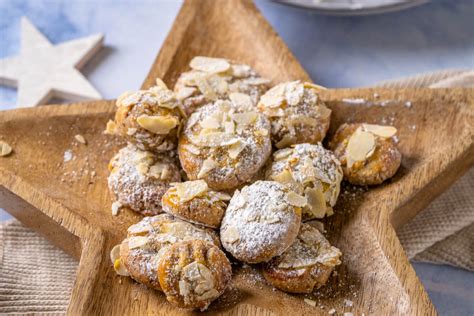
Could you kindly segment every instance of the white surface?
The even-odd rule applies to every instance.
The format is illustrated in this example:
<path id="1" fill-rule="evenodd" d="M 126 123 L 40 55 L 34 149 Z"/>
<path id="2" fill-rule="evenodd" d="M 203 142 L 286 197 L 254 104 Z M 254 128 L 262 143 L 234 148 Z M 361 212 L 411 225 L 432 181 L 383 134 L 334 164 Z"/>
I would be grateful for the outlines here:
<path id="1" fill-rule="evenodd" d="M 94 35 L 84 38 L 66 42 L 53 46 L 35 27 L 27 18 L 21 18 L 21 55 L 0 60 L 0 84 L 18 87 L 17 107 L 28 107 L 43 104 L 50 100 L 53 96 L 71 100 L 100 99 L 101 95 L 78 70 L 102 46 L 103 34 Z"/>

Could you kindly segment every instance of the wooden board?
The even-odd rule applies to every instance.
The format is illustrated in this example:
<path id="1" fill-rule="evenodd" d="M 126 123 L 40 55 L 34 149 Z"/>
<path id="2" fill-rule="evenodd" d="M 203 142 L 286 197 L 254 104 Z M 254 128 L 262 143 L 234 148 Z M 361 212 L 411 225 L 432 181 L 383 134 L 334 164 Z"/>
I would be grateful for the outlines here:
<path id="1" fill-rule="evenodd" d="M 217 303 L 211 305 L 208 314 L 245 315 L 295 315 L 323 313 L 334 307 L 340 315 L 345 311 L 368 315 L 407 314 L 428 315 L 436 312 L 400 245 L 394 229 L 412 217 L 474 164 L 474 91 L 469 89 L 357 90 L 327 90 L 323 96 L 333 110 L 331 133 L 344 121 L 365 121 L 373 123 L 391 123 L 399 129 L 399 146 L 404 156 L 401 168 L 393 180 L 370 190 L 348 186 L 344 187 L 334 215 L 325 221 L 329 237 L 344 253 L 342 266 L 324 289 L 315 292 L 316 308 L 304 303 L 302 296 L 289 295 L 274 290 L 262 280 L 255 268 L 234 267 L 233 285 Z M 141 217 L 127 210 L 115 217 L 111 215 L 111 198 L 107 188 L 107 162 L 124 143 L 103 134 L 106 121 L 114 116 L 114 101 L 96 101 L 59 106 L 48 106 L 0 112 L 0 136 L 14 147 L 14 153 L 6 158 L 0 158 L 0 206 L 78 259 L 79 265 L 69 307 L 69 314 L 88 314 L 133 315 L 150 314 L 167 315 L 188 313 L 169 305 L 162 294 L 145 288 L 127 278 L 117 276 L 111 267 L 109 250 L 124 237 L 126 228 Z M 163 77 L 168 84 L 172 83 L 194 55 L 222 56 L 248 63 L 275 82 L 309 78 L 283 43 L 249 1 L 186 1 L 143 86 L 149 87 L 157 76 Z M 74 138 L 77 133 L 86 137 L 87 145 L 77 143 Z M 73 154 L 73 160 L 64 163 L 64 154 L 67 150 Z M 346 306 L 345 299 L 354 302 L 352 307 Z M 353 100 L 361 98 L 368 101 L 361 104 Z"/>

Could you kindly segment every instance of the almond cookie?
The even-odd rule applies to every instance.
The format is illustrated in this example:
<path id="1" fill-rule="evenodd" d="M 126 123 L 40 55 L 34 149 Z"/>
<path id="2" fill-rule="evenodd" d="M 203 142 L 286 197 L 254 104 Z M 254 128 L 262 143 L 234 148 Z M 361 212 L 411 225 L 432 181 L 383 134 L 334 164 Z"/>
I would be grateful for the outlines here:
<path id="1" fill-rule="evenodd" d="M 165 249 L 176 242 L 196 239 L 205 241 L 220 246 L 219 238 L 215 232 L 209 229 L 191 224 L 175 218 L 167 214 L 162 214 L 152 217 L 147 217 L 138 223 L 129 227 L 127 232 L 128 236 L 119 246 L 119 261 L 114 261 L 114 266 L 117 272 L 124 271 L 138 282 L 155 289 L 160 290 L 157 273 L 158 263 Z"/>
<path id="2" fill-rule="evenodd" d="M 134 92 L 127 92 L 121 95 L 116 101 L 117 109 L 114 122 L 110 121 L 107 126 L 107 132 L 121 136 L 141 149 L 156 152 L 168 151 L 176 147 L 178 133 L 183 115 L 184 114 L 181 103 L 176 99 L 173 92 L 167 89 L 164 83 L 158 79 L 157 85 L 147 90 L 142 90 Z"/>
<path id="3" fill-rule="evenodd" d="M 329 127 L 331 111 L 320 98 L 317 91 L 324 88 L 310 83 L 302 83 L 299 81 L 293 81 L 279 84 L 268 91 L 262 96 L 257 106 L 260 111 L 269 117 L 272 125 L 271 133 L 273 142 L 277 148 L 282 148 L 287 147 L 293 144 L 304 143 L 311 143 L 315 144 L 323 140 Z"/>
<path id="4" fill-rule="evenodd" d="M 163 259 L 159 261 L 158 272 L 159 280 L 161 287 L 169 302 L 179 307 L 184 308 L 206 310 L 209 304 L 223 294 L 231 279 L 232 271 L 230 263 L 223 252 L 215 245 L 199 240 L 186 241 L 179 242 L 167 248 L 163 255 Z"/>
<path id="5" fill-rule="evenodd" d="M 253 108 L 244 106 L 224 100 L 219 100 L 213 103 L 201 107 L 190 116 L 179 139 L 178 152 L 182 167 L 190 180 L 203 179 L 213 190 L 225 190 L 235 188 L 251 179 L 265 163 L 271 153 L 270 126 L 268 119 Z"/>
<path id="6" fill-rule="evenodd" d="M 239 98 L 233 93 L 242 94 L 250 101 L 253 106 L 256 105 L 260 97 L 268 88 L 269 80 L 260 77 L 252 68 L 247 65 L 235 63 L 225 59 L 198 56 L 193 58 L 190 64 L 192 70 L 181 74 L 176 83 L 174 90 L 178 99 L 182 101 L 186 114 L 189 115 L 198 108 L 206 104 L 211 103 L 219 99 Z"/>
<path id="7" fill-rule="evenodd" d="M 162 197 L 162 207 L 165 212 L 187 221 L 209 227 L 214 228 L 219 228 L 223 216 L 227 206 L 227 201 L 232 197 L 228 194 L 215 191 L 209 189 L 206 182 L 202 180 L 196 180 L 173 184 Z"/>
<path id="8" fill-rule="evenodd" d="M 221 224 L 220 235 L 223 247 L 237 259 L 247 263 L 254 263 L 265 262 L 282 253 L 293 243 L 297 235 L 301 221 L 301 208 L 307 204 L 306 199 L 292 191 L 285 185 L 272 181 L 258 181 L 235 192 L 229 204 Z"/>
<path id="9" fill-rule="evenodd" d="M 282 254 L 264 265 L 263 272 L 264 278 L 275 287 L 283 291 L 291 293 L 309 293 L 325 284 L 335 267 L 341 263 L 340 258 L 342 254 L 338 248 L 332 246 L 318 230 L 310 225 L 303 223 L 298 234 L 296 241 Z"/>
<path id="10" fill-rule="evenodd" d="M 110 174 L 108 178 L 109 189 L 121 205 L 128 207 L 135 211 L 144 215 L 155 215 L 162 212 L 161 202 L 161 198 L 168 188 L 170 182 L 179 182 L 181 178 L 179 169 L 177 165 L 177 159 L 169 153 L 154 154 L 148 151 L 143 151 L 132 145 L 128 145 L 120 150 L 112 159 L 109 164 Z"/>
<path id="11" fill-rule="evenodd" d="M 400 166 L 402 155 L 396 146 L 393 138 L 397 131 L 396 127 L 368 124 L 364 123 L 358 124 L 344 124 L 340 126 L 329 144 L 330 147 L 341 162 L 345 178 L 352 184 L 361 185 L 374 185 L 379 184 L 393 176 Z"/>
<path id="12" fill-rule="evenodd" d="M 340 190 L 340 184 L 343 178 L 343 173 L 340 163 L 332 152 L 326 149 L 320 143 L 315 145 L 311 144 L 298 144 L 291 147 L 276 151 L 273 155 L 273 161 L 271 165 L 267 170 L 266 177 L 269 180 L 273 180 L 288 185 L 296 192 L 303 195 L 307 198 L 308 203 L 303 209 L 303 220 L 307 220 L 317 218 L 322 218 L 333 214 L 333 207 L 336 203 Z"/>

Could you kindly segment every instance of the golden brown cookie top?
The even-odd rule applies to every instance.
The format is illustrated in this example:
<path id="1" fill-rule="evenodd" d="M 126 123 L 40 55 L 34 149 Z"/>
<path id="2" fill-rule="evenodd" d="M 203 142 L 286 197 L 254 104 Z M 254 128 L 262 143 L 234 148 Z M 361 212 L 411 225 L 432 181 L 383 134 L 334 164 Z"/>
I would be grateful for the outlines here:
<path id="1" fill-rule="evenodd" d="M 219 100 L 198 109 L 190 116 L 181 135 L 178 149 L 183 167 L 190 179 L 204 179 L 210 187 L 218 189 L 213 183 L 218 183 L 226 188 L 231 188 L 251 179 L 251 178 L 265 162 L 271 151 L 271 144 L 269 132 L 270 126 L 268 119 L 254 108 L 246 101 L 241 103 L 224 100 Z M 185 167 L 190 165 L 197 166 L 198 170 Z"/>
<path id="2" fill-rule="evenodd" d="M 316 143 L 322 141 L 329 126 L 329 122 L 331 111 L 319 97 L 318 92 L 322 87 L 306 82 L 294 81 L 279 84 L 267 91 L 261 98 L 257 106 L 259 110 L 270 118 L 272 126 L 272 136 L 275 142 L 276 147 L 283 148 L 295 143 Z"/>
<path id="3" fill-rule="evenodd" d="M 190 63 L 191 70 L 187 72 L 182 73 L 178 79 L 174 89 L 178 99 L 182 101 L 186 112 L 189 115 L 198 108 L 208 103 L 211 103 L 219 99 L 229 99 L 233 93 L 246 94 L 254 107 L 261 95 L 268 89 L 268 85 L 270 81 L 259 76 L 250 66 L 233 62 L 226 59 L 197 56 L 192 59 Z"/>

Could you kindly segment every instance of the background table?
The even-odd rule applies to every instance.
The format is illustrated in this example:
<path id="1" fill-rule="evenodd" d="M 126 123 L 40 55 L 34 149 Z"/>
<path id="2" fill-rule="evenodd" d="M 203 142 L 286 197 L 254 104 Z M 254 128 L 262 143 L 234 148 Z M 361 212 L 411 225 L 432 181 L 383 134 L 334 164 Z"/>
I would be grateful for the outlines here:
<path id="1" fill-rule="evenodd" d="M 442 69 L 474 69 L 474 0 L 435 0 L 429 4 L 405 11 L 381 15 L 358 17 L 338 17 L 317 15 L 307 11 L 260 0 L 257 5 L 276 30 L 286 42 L 316 83 L 329 87 L 351 87 L 368 86 L 377 82 Z M 105 34 L 105 46 L 82 71 L 106 99 L 116 98 L 123 91 L 136 89 L 140 86 L 168 31 L 180 7 L 181 1 L 133 0 L 0 0 L 0 58 L 15 54 L 19 52 L 20 16 L 26 16 L 54 43 L 60 42 L 100 32 Z M 474 315 L 474 273 L 452 267 L 415 263 L 414 267 L 441 315 Z M 0 109 L 14 108 L 16 96 L 15 89 L 0 87 Z M 0 210 L 0 220 L 9 219 L 9 215 Z"/>

